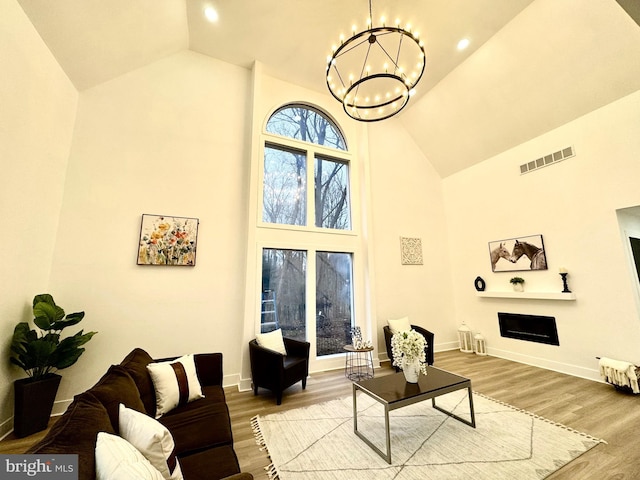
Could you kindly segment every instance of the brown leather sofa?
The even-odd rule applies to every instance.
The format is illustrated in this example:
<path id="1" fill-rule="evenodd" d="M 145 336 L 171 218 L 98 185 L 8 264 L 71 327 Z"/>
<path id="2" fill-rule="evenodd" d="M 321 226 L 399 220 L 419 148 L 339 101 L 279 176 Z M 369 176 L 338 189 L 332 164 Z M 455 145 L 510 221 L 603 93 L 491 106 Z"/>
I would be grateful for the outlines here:
<path id="1" fill-rule="evenodd" d="M 102 378 L 90 389 L 76 396 L 67 410 L 53 426 L 44 439 L 29 449 L 26 453 L 39 454 L 79 454 L 79 480 L 95 480 L 95 446 L 98 432 L 118 434 L 118 410 L 120 402 L 126 406 L 154 417 L 156 411 L 154 386 L 146 367 L 153 360 L 145 350 L 136 348 L 118 365 L 112 365 Z M 197 374 L 205 397 L 178 407 L 158 419 L 172 434 L 175 444 L 175 453 L 178 458 L 185 480 L 252 480 L 253 475 L 241 472 L 234 448 L 229 414 L 222 385 L 222 353 L 209 353 L 194 355 Z"/>

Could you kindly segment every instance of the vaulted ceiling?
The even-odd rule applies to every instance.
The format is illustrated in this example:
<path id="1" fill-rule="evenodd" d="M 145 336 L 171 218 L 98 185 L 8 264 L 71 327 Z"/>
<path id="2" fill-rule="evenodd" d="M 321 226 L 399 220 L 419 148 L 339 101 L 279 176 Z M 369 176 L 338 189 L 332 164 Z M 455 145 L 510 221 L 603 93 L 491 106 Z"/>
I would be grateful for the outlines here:
<path id="1" fill-rule="evenodd" d="M 634 5 L 631 0 L 555 0 L 372 0 L 373 16 L 399 17 L 419 30 L 426 44 L 427 67 L 416 96 L 398 118 L 443 178 L 640 89 L 640 28 L 619 4 Z M 362 28 L 370 6 L 365 0 L 17 0 L 77 90 L 84 90 L 186 48 L 249 69 L 256 60 L 262 63 L 267 74 L 326 93 L 324 77 L 325 58 L 341 33 L 349 31 L 353 23 Z M 219 12 L 219 20 L 213 24 L 204 17 L 205 7 L 212 6 Z M 468 38 L 471 46 L 460 53 L 455 47 L 460 38 Z"/>

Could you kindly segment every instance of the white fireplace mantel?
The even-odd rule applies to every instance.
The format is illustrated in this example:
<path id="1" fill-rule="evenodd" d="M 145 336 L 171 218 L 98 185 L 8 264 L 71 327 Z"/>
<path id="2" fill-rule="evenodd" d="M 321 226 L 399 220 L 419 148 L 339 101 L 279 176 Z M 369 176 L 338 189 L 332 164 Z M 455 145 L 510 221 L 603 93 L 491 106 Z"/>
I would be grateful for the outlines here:
<path id="1" fill-rule="evenodd" d="M 523 299 L 532 300 L 552 300 L 575 301 L 576 297 L 574 293 L 550 292 L 530 292 L 500 291 L 480 291 L 476 292 L 477 297 L 494 298 Z"/>

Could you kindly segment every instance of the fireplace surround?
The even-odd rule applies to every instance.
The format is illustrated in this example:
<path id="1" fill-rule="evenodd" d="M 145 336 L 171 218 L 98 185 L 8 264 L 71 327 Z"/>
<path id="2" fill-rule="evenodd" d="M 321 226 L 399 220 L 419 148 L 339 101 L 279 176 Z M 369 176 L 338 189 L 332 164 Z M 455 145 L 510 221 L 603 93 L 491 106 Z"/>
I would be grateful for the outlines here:
<path id="1" fill-rule="evenodd" d="M 501 312 L 498 312 L 498 317 L 500 329 L 500 333 L 502 337 L 510 338 L 552 345 L 559 346 L 559 340 L 556 325 L 555 317 Z"/>

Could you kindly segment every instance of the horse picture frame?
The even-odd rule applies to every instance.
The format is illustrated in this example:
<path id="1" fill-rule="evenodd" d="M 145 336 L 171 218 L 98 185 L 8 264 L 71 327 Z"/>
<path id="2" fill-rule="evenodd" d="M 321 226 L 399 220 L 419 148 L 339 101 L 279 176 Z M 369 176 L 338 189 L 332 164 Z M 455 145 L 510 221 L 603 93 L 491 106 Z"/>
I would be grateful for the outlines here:
<path id="1" fill-rule="evenodd" d="M 547 270 L 547 262 L 542 235 L 527 236 L 489 242 L 489 247 L 491 267 L 493 272 L 539 270 Z"/>

